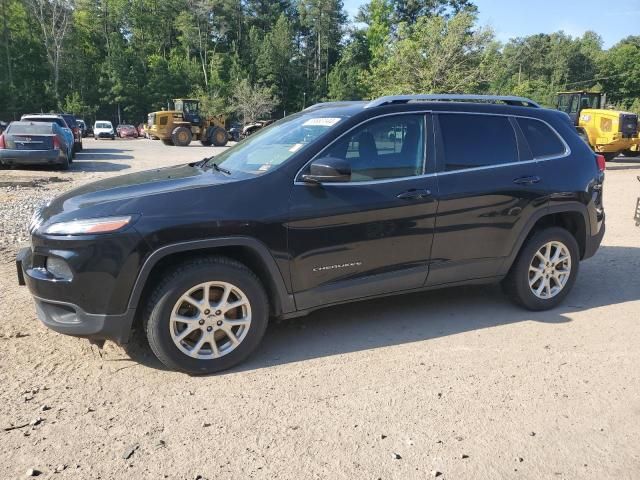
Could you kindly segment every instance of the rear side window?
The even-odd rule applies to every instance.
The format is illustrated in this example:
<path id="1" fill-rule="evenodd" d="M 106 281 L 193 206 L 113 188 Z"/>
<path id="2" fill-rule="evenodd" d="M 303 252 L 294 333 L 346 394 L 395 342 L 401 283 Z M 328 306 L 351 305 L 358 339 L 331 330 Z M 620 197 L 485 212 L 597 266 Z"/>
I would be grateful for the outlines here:
<path id="1" fill-rule="evenodd" d="M 565 146 L 555 132 L 548 126 L 544 123 L 540 121 L 532 119 L 518 118 L 517 121 L 526 139 L 534 158 L 538 158 L 554 156 L 558 156 L 565 153 Z"/>
<path id="2" fill-rule="evenodd" d="M 485 115 L 450 114 L 438 114 L 444 147 L 445 171 L 452 171 L 517 162 L 519 159 L 516 136 L 508 117 Z"/>

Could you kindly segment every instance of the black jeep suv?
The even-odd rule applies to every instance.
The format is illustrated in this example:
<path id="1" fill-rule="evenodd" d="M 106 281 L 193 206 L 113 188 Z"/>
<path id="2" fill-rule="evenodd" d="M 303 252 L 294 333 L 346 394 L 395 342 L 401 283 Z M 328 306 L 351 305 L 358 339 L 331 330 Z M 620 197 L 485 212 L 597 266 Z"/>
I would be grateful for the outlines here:
<path id="1" fill-rule="evenodd" d="M 81 187 L 56 198 L 33 216 L 31 247 L 21 250 L 17 258 L 19 282 L 27 284 L 34 297 L 38 314 L 45 325 L 59 332 L 100 341 L 128 342 L 133 325 L 140 323 L 155 354 L 167 367 L 204 374 L 228 368 L 246 358 L 259 345 L 270 317 L 296 317 L 331 304 L 470 283 L 502 282 L 508 295 L 525 308 L 542 311 L 560 303 L 574 285 L 580 261 L 594 255 L 605 232 L 602 198 L 604 159 L 595 155 L 576 133 L 567 115 L 518 97 L 423 95 L 385 97 L 369 102 L 343 102 L 319 104 L 281 120 L 217 156 L 199 162 L 116 177 Z"/>

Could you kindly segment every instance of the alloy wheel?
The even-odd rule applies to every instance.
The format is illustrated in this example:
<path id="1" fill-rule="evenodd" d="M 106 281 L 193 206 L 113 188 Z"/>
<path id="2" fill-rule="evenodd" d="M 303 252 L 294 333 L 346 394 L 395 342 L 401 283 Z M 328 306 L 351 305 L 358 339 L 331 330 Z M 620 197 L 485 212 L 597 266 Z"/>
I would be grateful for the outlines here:
<path id="1" fill-rule="evenodd" d="M 568 247 L 561 242 L 557 241 L 552 241 L 543 245 L 534 255 L 530 263 L 528 274 L 528 280 L 530 289 L 535 296 L 541 299 L 549 299 L 554 297 L 562 291 L 570 277 L 571 273 L 571 257 Z"/>
<path id="2" fill-rule="evenodd" d="M 183 353 L 195 359 L 205 360 L 218 358 L 228 354 L 237 348 L 245 338 L 251 326 L 251 305 L 245 293 L 238 287 L 226 282 L 213 281 L 199 284 L 191 288 L 180 297 L 172 309 L 169 326 L 171 337 L 176 347 Z"/>

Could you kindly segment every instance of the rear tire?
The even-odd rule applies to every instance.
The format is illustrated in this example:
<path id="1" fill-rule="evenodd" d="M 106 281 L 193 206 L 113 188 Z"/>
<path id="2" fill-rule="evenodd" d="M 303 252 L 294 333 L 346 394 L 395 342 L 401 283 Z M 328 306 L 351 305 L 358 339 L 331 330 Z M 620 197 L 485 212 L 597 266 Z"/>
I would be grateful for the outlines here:
<path id="1" fill-rule="evenodd" d="M 505 292 L 514 302 L 530 310 L 536 311 L 547 310 L 553 308 L 563 301 L 570 291 L 575 282 L 579 267 L 580 258 L 578 245 L 573 235 L 563 228 L 552 227 L 537 232 L 524 244 L 502 285 Z"/>
<path id="2" fill-rule="evenodd" d="M 165 274 L 150 295 L 144 316 L 144 327 L 151 349 L 161 362 L 169 368 L 195 374 L 208 374 L 231 368 L 245 359 L 256 349 L 264 335 L 268 322 L 269 309 L 267 296 L 261 283 L 254 273 L 244 265 L 227 257 L 210 256 L 184 262 Z M 230 306 L 240 303 L 238 307 Z M 205 288 L 208 295 L 205 299 Z"/>

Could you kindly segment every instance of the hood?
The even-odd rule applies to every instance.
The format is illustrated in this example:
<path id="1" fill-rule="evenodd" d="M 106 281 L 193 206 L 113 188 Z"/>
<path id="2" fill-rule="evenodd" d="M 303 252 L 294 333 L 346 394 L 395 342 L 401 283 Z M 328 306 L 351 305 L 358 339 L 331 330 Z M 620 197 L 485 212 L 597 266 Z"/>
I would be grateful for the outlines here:
<path id="1" fill-rule="evenodd" d="M 72 190 L 52 200 L 41 213 L 44 220 L 62 213 L 72 213 L 80 209 L 94 209 L 88 217 L 93 216 L 142 213 L 135 210 L 139 205 L 139 200 L 146 199 L 150 196 L 163 194 L 179 190 L 192 189 L 222 183 L 226 183 L 235 180 L 218 173 L 192 166 L 188 164 L 122 175 L 91 183 Z"/>

